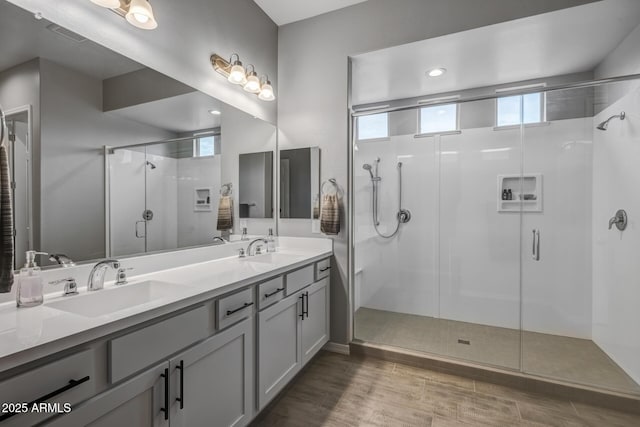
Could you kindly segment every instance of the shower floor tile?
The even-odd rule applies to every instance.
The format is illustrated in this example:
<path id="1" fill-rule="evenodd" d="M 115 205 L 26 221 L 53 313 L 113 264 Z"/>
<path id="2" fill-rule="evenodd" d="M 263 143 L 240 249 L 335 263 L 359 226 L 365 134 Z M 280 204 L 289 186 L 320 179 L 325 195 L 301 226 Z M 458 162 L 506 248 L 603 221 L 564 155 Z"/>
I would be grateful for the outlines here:
<path id="1" fill-rule="evenodd" d="M 355 337 L 364 341 L 383 344 L 471 361 L 516 370 L 520 370 L 521 340 L 522 336 L 522 372 L 628 393 L 640 393 L 640 386 L 636 383 L 591 340 L 579 339 L 525 331 L 521 334 L 519 330 L 489 326 L 409 314 L 385 311 L 362 307 L 355 314 Z M 468 341 L 469 344 L 458 343 L 458 340 Z"/>

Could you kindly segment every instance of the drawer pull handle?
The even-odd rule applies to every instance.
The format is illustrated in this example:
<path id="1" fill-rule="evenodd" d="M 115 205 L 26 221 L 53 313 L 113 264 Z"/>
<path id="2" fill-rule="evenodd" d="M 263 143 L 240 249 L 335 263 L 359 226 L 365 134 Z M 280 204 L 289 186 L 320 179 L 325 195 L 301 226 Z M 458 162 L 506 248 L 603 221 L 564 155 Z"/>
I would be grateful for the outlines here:
<path id="1" fill-rule="evenodd" d="M 160 377 L 164 378 L 164 407 L 160 408 L 160 411 L 164 413 L 164 419 L 168 421 L 169 415 L 169 369 L 165 367 L 163 375 L 162 373 Z"/>
<path id="2" fill-rule="evenodd" d="M 244 305 L 236 309 L 232 310 L 227 310 L 226 315 L 229 316 L 235 313 L 245 309 L 251 306 L 255 303 L 251 302 L 249 303 L 244 303 Z"/>
<path id="3" fill-rule="evenodd" d="M 176 401 L 180 402 L 180 409 L 184 409 L 184 362 L 182 359 L 179 364 L 175 367 L 180 371 L 180 397 L 176 397 Z"/>
<path id="4" fill-rule="evenodd" d="M 328 270 L 330 270 L 331 267 L 329 267 L 331 266 L 319 269 L 320 272 L 324 272 Z"/>
<path id="5" fill-rule="evenodd" d="M 270 293 L 266 293 L 264 294 L 265 298 L 269 298 L 279 293 L 280 292 L 284 291 L 284 288 L 277 288 L 277 289 Z"/>
<path id="6" fill-rule="evenodd" d="M 38 398 L 33 401 L 28 403 L 28 406 L 31 407 L 32 405 L 41 403 L 46 401 L 71 389 L 90 380 L 90 376 L 86 376 L 78 380 L 73 379 L 69 380 L 68 384 L 52 392 Z M 11 412 L 0 416 L 0 421 L 3 421 L 14 416 L 18 414 L 18 412 Z"/>

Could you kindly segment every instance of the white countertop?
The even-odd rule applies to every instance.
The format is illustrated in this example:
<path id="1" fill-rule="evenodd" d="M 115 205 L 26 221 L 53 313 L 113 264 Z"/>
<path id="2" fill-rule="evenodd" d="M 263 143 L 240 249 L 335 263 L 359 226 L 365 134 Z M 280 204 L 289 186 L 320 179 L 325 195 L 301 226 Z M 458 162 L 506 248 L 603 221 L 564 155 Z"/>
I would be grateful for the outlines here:
<path id="1" fill-rule="evenodd" d="M 166 283 L 160 296 L 146 303 L 124 308 L 112 313 L 90 317 L 72 313 L 53 307 L 60 301 L 71 301 L 76 298 L 79 303 L 87 288 L 80 288 L 80 295 L 62 297 L 60 290 L 53 294 L 46 295 L 44 304 L 36 307 L 17 308 L 14 301 L 0 304 L 0 372 L 31 361 L 187 307 L 324 258 L 333 254 L 332 241 L 327 239 L 280 238 L 280 246 L 274 258 L 267 254 L 244 258 L 233 256 L 226 257 L 163 269 L 164 262 L 171 254 L 156 256 L 157 269 L 146 267 L 142 270 L 156 270 L 128 278 L 129 284 L 116 286 L 113 281 L 106 282 L 103 290 L 92 292 L 85 297 L 96 298 L 114 296 L 102 293 L 116 293 L 121 289 L 150 281 Z M 148 262 L 147 256 L 123 261 L 123 265 Z M 61 269 L 56 269 L 51 276 L 59 276 Z M 184 250 L 179 255 L 189 255 L 188 250 Z"/>

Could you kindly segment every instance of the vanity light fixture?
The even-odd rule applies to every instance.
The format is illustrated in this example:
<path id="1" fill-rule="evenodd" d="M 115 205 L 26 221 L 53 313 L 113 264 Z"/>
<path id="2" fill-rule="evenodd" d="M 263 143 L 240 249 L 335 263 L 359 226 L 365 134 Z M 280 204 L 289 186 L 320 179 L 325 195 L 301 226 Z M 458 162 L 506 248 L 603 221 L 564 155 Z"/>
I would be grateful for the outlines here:
<path id="1" fill-rule="evenodd" d="M 260 81 L 256 72 L 255 73 L 255 68 L 252 64 L 248 64 L 247 70 L 250 66 L 253 70 L 247 73 L 247 80 L 243 88 L 247 92 L 255 94 L 259 94 L 261 89 Z"/>
<path id="2" fill-rule="evenodd" d="M 264 101 L 271 101 L 275 100 L 275 97 L 271 83 L 268 79 L 268 76 L 264 76 L 264 81 L 261 85 L 260 93 L 258 94 L 258 98 Z"/>
<path id="3" fill-rule="evenodd" d="M 436 68 L 429 70 L 427 73 L 429 77 L 437 77 L 441 76 L 446 73 L 446 69 L 444 68 Z"/>
<path id="4" fill-rule="evenodd" d="M 266 76 L 262 79 L 258 77 L 258 74 L 253 65 L 248 65 L 246 70 L 243 66 L 238 54 L 234 52 L 228 61 L 217 54 L 212 54 L 210 58 L 211 65 L 213 66 L 214 70 L 226 78 L 230 83 L 242 86 L 244 90 L 250 93 L 256 94 L 260 100 L 267 101 L 271 101 L 275 100 L 274 90 L 270 82 Z"/>
<path id="5" fill-rule="evenodd" d="M 99 6 L 110 9 L 117 14 L 123 17 L 132 25 L 140 29 L 151 30 L 157 28 L 158 24 L 153 13 L 149 0 L 89 0 Z"/>

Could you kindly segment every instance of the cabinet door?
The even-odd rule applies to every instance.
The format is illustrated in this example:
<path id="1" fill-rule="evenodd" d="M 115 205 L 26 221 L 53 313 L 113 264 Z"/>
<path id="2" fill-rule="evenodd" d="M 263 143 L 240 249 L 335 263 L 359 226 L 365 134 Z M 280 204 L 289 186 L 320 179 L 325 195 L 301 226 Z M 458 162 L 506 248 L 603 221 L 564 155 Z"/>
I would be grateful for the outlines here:
<path id="1" fill-rule="evenodd" d="M 127 381 L 72 408 L 72 412 L 54 419 L 44 424 L 49 426 L 64 427 L 86 426 L 97 427 L 128 426 L 145 427 L 169 427 L 167 407 L 170 402 L 167 395 L 168 389 L 169 364 L 164 362 Z"/>
<path id="2" fill-rule="evenodd" d="M 302 291 L 304 295 L 304 306 L 305 316 L 301 322 L 302 338 L 302 356 L 304 365 L 316 354 L 329 339 L 329 279 L 325 278 Z"/>
<path id="3" fill-rule="evenodd" d="M 172 375 L 171 412 L 171 426 L 190 427 L 195 426 L 237 427 L 247 425 L 253 415 L 254 366 L 253 319 L 252 317 L 192 347 L 170 361 Z"/>
<path id="4" fill-rule="evenodd" d="M 301 338 L 300 323 L 301 305 L 300 301 L 301 291 L 284 299 L 264 310 L 258 313 L 258 408 L 262 409 L 295 375 L 301 369 Z"/>

